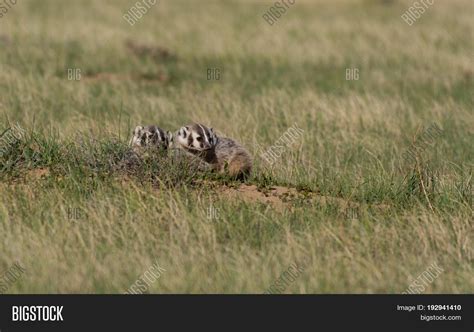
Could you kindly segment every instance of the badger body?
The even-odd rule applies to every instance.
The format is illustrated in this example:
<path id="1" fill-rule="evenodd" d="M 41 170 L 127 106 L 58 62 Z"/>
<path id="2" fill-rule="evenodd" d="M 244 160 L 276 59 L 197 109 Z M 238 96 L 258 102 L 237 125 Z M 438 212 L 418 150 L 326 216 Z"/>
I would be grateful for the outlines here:
<path id="1" fill-rule="evenodd" d="M 210 153 L 210 159 L 214 160 L 211 162 L 220 173 L 227 173 L 231 176 L 240 178 L 241 177 L 245 178 L 249 176 L 252 170 L 252 160 L 248 151 L 235 141 L 229 138 L 219 137 L 217 143 L 214 148 L 214 153 Z"/>
<path id="2" fill-rule="evenodd" d="M 226 137 L 219 137 L 214 133 L 213 129 L 200 124 L 195 123 L 183 127 L 175 133 L 176 138 L 173 137 L 173 146 L 184 150 L 188 153 L 199 158 L 210 165 L 211 169 L 238 179 L 245 179 L 250 175 L 252 168 L 252 159 L 247 150 L 234 140 Z"/>

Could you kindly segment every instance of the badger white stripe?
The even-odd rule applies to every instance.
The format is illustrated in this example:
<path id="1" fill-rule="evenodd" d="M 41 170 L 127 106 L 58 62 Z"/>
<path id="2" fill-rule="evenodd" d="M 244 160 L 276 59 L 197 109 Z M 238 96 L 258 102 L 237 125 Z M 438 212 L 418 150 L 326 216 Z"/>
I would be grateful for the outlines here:
<path id="1" fill-rule="evenodd" d="M 163 142 L 165 141 L 163 133 L 161 129 L 159 128 L 156 129 L 156 130 L 158 134 L 159 142 Z"/>
<path id="2" fill-rule="evenodd" d="M 206 135 L 206 131 L 203 125 L 199 124 L 197 125 L 200 126 L 203 132 L 204 138 L 205 136 L 205 140 L 208 144 L 210 142 L 209 139 L 210 138 Z"/>

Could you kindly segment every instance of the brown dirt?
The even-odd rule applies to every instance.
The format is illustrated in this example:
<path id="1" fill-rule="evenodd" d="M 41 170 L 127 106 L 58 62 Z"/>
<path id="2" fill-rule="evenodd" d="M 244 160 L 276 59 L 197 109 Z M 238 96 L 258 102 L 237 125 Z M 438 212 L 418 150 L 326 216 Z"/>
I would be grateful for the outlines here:
<path id="1" fill-rule="evenodd" d="M 329 204 L 335 205 L 342 209 L 357 208 L 364 204 L 340 198 L 320 195 L 316 193 L 299 191 L 295 188 L 278 186 L 274 186 L 263 190 L 254 185 L 241 184 L 239 187 L 226 187 L 220 186 L 217 190 L 222 196 L 232 199 L 240 199 L 247 202 L 256 202 L 270 205 L 278 211 L 281 212 L 287 209 L 291 210 L 293 206 L 292 202 L 296 200 L 305 202 L 313 205 L 316 204 L 324 205 Z M 383 210 L 388 209 L 388 205 L 379 204 L 374 206 L 376 209 Z"/>
<path id="2" fill-rule="evenodd" d="M 38 168 L 40 169 L 35 169 L 31 170 L 26 173 L 26 179 L 29 181 L 34 181 L 39 180 L 49 175 L 50 173 L 49 169 L 45 168 Z"/>
<path id="3" fill-rule="evenodd" d="M 346 199 L 328 196 L 324 196 L 314 192 L 304 191 L 300 191 L 293 187 L 276 186 L 260 188 L 255 185 L 241 184 L 237 186 L 228 186 L 216 181 L 202 181 L 201 185 L 210 185 L 221 197 L 229 199 L 236 199 L 251 203 L 262 203 L 270 206 L 280 213 L 286 210 L 293 210 L 295 202 L 299 203 L 324 206 L 329 204 L 337 207 L 342 210 L 357 209 L 369 205 L 366 203 L 361 203 Z M 25 175 L 24 179 L 28 182 L 42 180 L 50 174 L 49 168 L 41 168 L 28 171 Z M 391 208 L 386 204 L 375 204 L 370 207 L 381 212 Z M 129 177 L 120 177 L 122 184 L 127 185 L 134 182 Z"/>

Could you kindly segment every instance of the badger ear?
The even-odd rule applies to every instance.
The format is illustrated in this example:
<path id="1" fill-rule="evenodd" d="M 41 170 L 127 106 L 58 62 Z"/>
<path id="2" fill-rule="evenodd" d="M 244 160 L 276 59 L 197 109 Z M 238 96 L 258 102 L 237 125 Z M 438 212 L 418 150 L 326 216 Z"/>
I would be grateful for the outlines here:
<path id="1" fill-rule="evenodd" d="M 133 132 L 134 135 L 136 135 L 140 133 L 143 129 L 143 127 L 141 126 L 136 126 Z"/>
<path id="2" fill-rule="evenodd" d="M 187 126 L 183 127 L 182 127 L 180 131 L 181 135 L 185 138 L 187 137 L 189 131 L 189 127 Z"/>
<path id="3" fill-rule="evenodd" d="M 172 132 L 168 131 L 167 130 L 168 146 L 170 148 L 172 148 L 174 144 L 174 134 Z"/>

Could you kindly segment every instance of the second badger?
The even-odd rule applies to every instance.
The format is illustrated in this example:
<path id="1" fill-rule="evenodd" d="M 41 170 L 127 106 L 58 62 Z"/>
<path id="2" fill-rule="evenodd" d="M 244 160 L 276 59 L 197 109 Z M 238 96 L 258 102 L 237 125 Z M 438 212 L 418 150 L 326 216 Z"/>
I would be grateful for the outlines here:
<path id="1" fill-rule="evenodd" d="M 238 179 L 246 179 L 251 173 L 253 164 L 251 156 L 245 148 L 235 141 L 229 138 L 217 136 L 212 129 L 200 124 L 194 123 L 179 129 L 171 140 L 171 146 L 182 149 L 191 154 L 198 157 L 210 165 L 214 170 Z"/>

